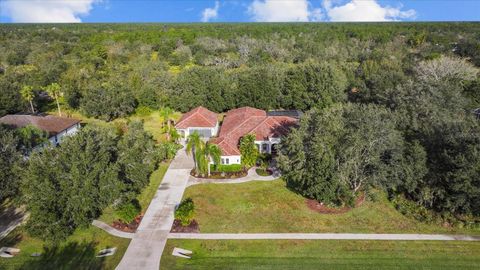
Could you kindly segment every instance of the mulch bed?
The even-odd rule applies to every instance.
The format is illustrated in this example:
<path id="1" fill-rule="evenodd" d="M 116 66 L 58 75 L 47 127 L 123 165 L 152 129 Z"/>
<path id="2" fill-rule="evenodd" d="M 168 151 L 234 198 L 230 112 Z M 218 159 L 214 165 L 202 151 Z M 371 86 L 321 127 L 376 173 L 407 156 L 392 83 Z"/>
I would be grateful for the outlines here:
<path id="1" fill-rule="evenodd" d="M 127 224 L 119 220 L 113 222 L 112 227 L 113 227 L 118 230 L 125 232 L 133 233 L 136 232 L 137 229 L 143 217 L 143 213 L 139 215 L 133 220 L 133 221 Z"/>
<path id="2" fill-rule="evenodd" d="M 306 199 L 306 203 L 309 208 L 314 211 L 323 214 L 340 214 L 345 213 L 351 210 L 353 208 L 351 207 L 346 207 L 348 206 L 335 208 L 336 207 L 329 207 L 315 200 L 310 199 Z M 362 205 L 365 200 L 365 194 L 363 193 L 359 196 L 358 196 L 355 202 L 355 207 Z"/>
<path id="3" fill-rule="evenodd" d="M 199 233 L 200 231 L 198 222 L 196 220 L 192 220 L 192 222 L 187 226 L 182 226 L 180 220 L 176 219 L 175 219 L 170 232 L 175 233 Z"/>
<path id="4" fill-rule="evenodd" d="M 209 179 L 232 179 L 244 177 L 248 175 L 248 171 L 247 170 L 243 170 L 236 172 L 211 172 L 211 173 L 210 177 L 207 177 L 207 175 L 200 175 L 202 174 L 197 175 L 195 171 L 195 169 L 192 169 L 190 173 L 190 175 L 196 177 L 196 178 Z"/>

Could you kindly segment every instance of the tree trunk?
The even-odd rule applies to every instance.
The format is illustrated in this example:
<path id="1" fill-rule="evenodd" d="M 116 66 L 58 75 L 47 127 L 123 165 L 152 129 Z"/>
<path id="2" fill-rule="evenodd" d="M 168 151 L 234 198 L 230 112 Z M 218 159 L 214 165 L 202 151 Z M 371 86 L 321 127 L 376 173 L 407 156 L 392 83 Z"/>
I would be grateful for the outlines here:
<path id="1" fill-rule="evenodd" d="M 167 121 L 167 140 L 170 141 L 170 123 L 168 118 L 166 119 Z"/>
<path id="2" fill-rule="evenodd" d="M 28 101 L 30 102 L 32 113 L 33 115 L 35 113 L 32 100 Z"/>
<path id="3" fill-rule="evenodd" d="M 208 174 L 208 176 L 209 178 L 211 174 L 210 167 L 210 162 L 209 161 L 207 162 L 208 166 L 207 164 L 208 168 L 207 170 Z"/>
<path id="4" fill-rule="evenodd" d="M 59 114 L 59 116 L 62 116 L 60 107 L 57 95 L 55 95 L 55 99 L 56 101 Z"/>

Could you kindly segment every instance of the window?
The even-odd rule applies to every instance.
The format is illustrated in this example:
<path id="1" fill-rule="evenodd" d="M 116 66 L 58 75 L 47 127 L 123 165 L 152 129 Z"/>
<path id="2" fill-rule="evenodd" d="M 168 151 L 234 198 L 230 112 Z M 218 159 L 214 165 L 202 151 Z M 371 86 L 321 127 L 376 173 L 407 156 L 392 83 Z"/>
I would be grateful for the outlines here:
<path id="1" fill-rule="evenodd" d="M 262 144 L 262 152 L 267 152 L 268 150 L 268 144 Z"/>
<path id="2" fill-rule="evenodd" d="M 226 158 L 225 160 L 225 164 L 227 164 L 228 166 L 229 162 L 229 158 Z"/>

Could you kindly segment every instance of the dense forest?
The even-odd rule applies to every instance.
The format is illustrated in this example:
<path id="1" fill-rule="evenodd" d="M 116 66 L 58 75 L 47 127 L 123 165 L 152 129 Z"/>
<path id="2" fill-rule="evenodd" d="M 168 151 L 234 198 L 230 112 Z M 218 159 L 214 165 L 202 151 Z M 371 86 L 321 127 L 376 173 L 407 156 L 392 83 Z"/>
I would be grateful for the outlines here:
<path id="1" fill-rule="evenodd" d="M 0 116 L 8 113 L 54 111 L 58 100 L 63 109 L 108 121 L 136 113 L 143 113 L 167 107 L 183 112 L 200 105 L 219 112 L 246 105 L 264 109 L 297 109 L 306 112 L 298 128 L 285 139 L 278 160 L 288 187 L 308 197 L 334 205 L 351 204 L 359 192 L 367 192 L 371 187 L 385 189 L 403 210 L 417 214 L 432 211 L 447 218 L 469 222 L 480 215 L 480 122 L 472 111 L 480 106 L 480 23 L 339 23 L 319 24 L 146 24 L 0 25 Z M 56 87 L 60 89 L 57 96 L 50 90 Z"/>

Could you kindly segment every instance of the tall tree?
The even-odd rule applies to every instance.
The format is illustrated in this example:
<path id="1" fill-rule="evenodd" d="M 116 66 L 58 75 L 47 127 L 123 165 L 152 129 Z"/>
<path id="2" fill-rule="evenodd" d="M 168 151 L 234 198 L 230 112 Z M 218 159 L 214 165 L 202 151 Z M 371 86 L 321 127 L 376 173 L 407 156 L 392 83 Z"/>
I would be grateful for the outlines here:
<path id="1" fill-rule="evenodd" d="M 61 86 L 57 83 L 51 83 L 51 84 L 43 88 L 48 94 L 50 97 L 54 98 L 56 102 L 59 115 L 60 116 L 62 116 L 60 107 L 59 100 L 61 93 Z"/>
<path id="2" fill-rule="evenodd" d="M 117 137 L 113 130 L 90 126 L 86 126 L 74 136 L 69 137 L 64 140 L 61 147 L 53 148 L 47 148 L 40 152 L 35 152 L 30 156 L 28 166 L 22 175 L 24 180 L 22 188 L 28 209 L 31 215 L 26 227 L 32 235 L 54 241 L 63 240 L 78 227 L 88 226 L 94 218 L 98 217 L 103 209 L 114 201 L 118 196 L 123 184 L 119 179 L 119 169 L 115 162 Z"/>
<path id="3" fill-rule="evenodd" d="M 194 164 L 196 173 L 198 173 L 199 169 L 199 165 L 198 163 L 201 152 L 204 145 L 204 144 L 198 132 L 194 131 L 193 133 L 188 136 L 188 138 L 186 148 L 187 154 L 191 153 L 194 161 Z"/>
<path id="4" fill-rule="evenodd" d="M 152 136 L 144 130 L 143 123 L 140 121 L 133 121 L 127 125 L 127 130 L 123 135 L 118 144 L 118 163 L 123 176 L 122 178 L 124 183 L 123 197 L 125 197 L 126 201 L 134 198 L 148 183 L 149 177 L 155 168 L 156 162 L 156 154 L 155 143 Z"/>
<path id="5" fill-rule="evenodd" d="M 1 173 L 0 182 L 0 204 L 6 198 L 11 197 L 17 194 L 18 189 L 20 181 L 19 167 L 22 161 L 22 157 L 21 153 L 17 150 L 19 142 L 13 131 L 6 128 L 0 125 L 0 175 Z"/>
<path id="6" fill-rule="evenodd" d="M 241 154 L 241 163 L 245 166 L 249 167 L 254 166 L 258 158 L 259 152 L 255 144 L 255 134 L 247 134 L 240 139 L 240 145 L 239 149 Z"/>
<path id="7" fill-rule="evenodd" d="M 205 157 L 207 161 L 207 173 L 209 177 L 211 173 L 210 170 L 210 160 L 212 160 L 215 166 L 220 163 L 221 155 L 221 150 L 217 145 L 207 142 L 205 146 L 204 153 Z"/>
<path id="8" fill-rule="evenodd" d="M 160 115 L 162 118 L 163 122 L 162 124 L 164 128 L 167 127 L 166 131 L 167 139 L 168 140 L 170 141 L 171 137 L 169 136 L 171 135 L 170 128 L 170 123 L 172 119 L 174 111 L 170 108 L 169 107 L 165 107 L 160 110 Z"/>
<path id="9" fill-rule="evenodd" d="M 35 110 L 33 104 L 33 100 L 35 96 L 35 94 L 32 86 L 28 85 L 24 85 L 21 90 L 21 94 L 22 98 L 30 103 L 32 113 L 35 113 Z"/>

